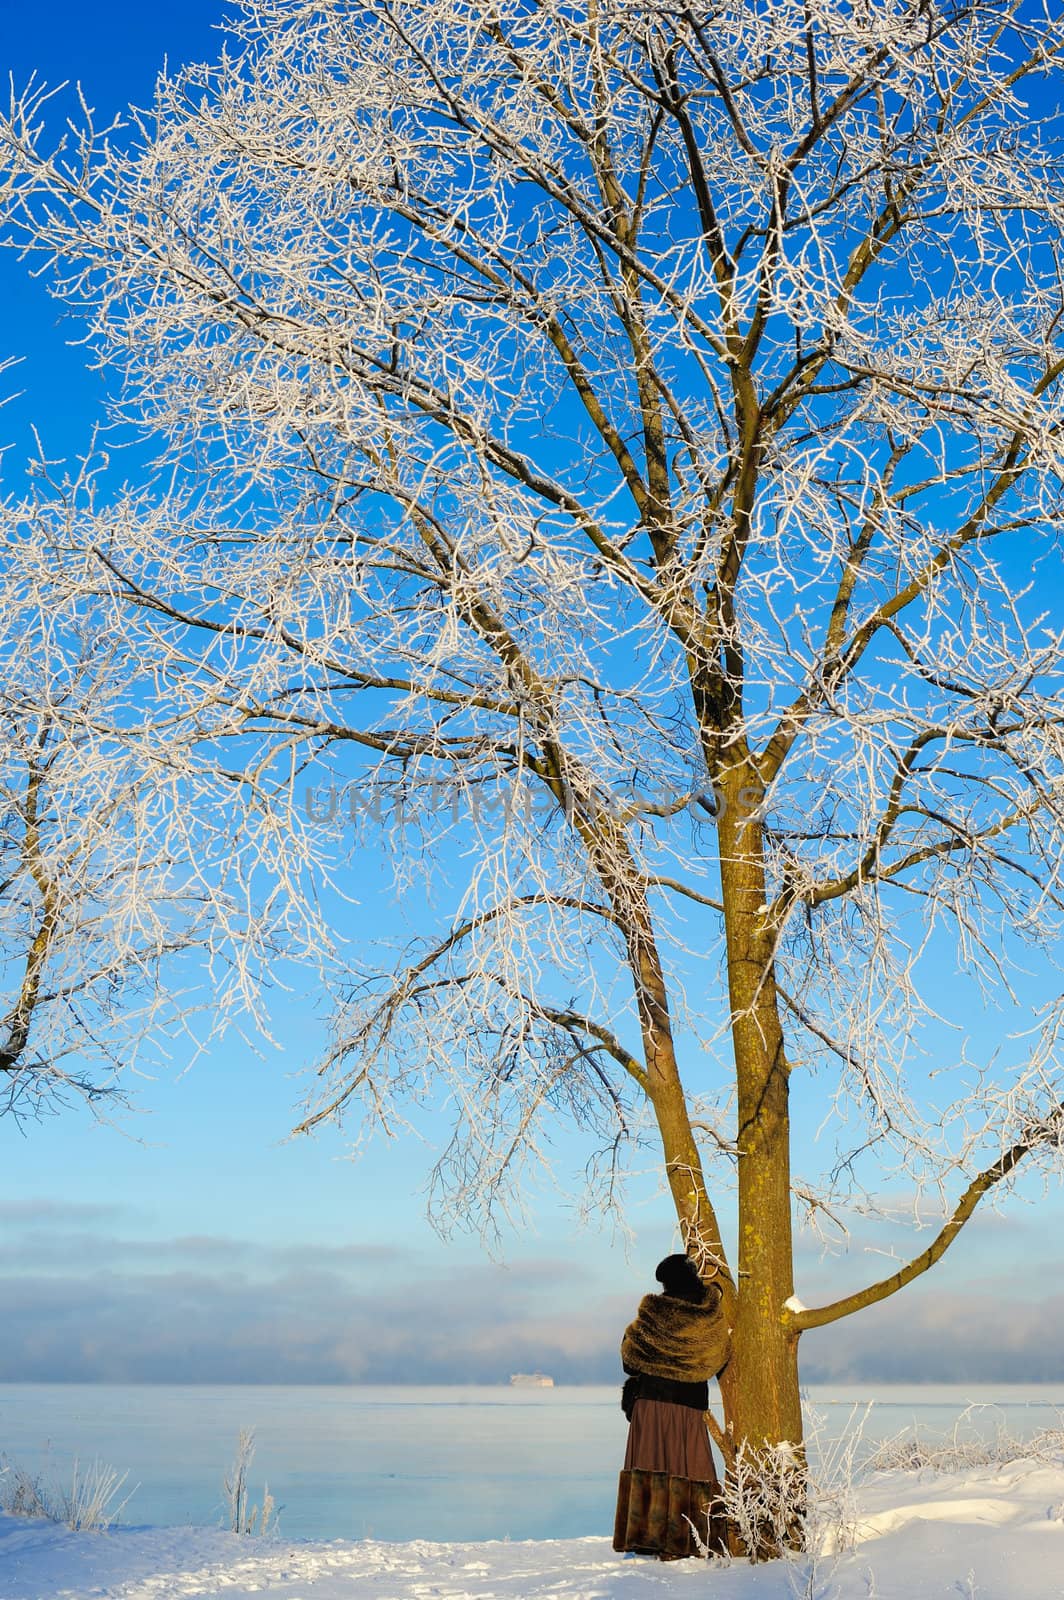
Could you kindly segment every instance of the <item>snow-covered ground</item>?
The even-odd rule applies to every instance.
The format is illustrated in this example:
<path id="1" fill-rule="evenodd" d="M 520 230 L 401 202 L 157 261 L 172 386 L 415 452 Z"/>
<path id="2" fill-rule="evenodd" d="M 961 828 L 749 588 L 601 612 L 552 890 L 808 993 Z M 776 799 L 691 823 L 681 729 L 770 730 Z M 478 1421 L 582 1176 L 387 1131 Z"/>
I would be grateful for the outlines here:
<path id="1" fill-rule="evenodd" d="M 833 1556 L 754 1568 L 685 1561 L 673 1564 L 616 1556 L 605 1537 L 558 1541 L 464 1544 L 259 1540 L 194 1528 L 116 1528 L 106 1534 L 76 1534 L 48 1523 L 0 1517 L 0 1600 L 268 1600 L 667 1600 L 707 1593 L 724 1600 L 1061 1600 L 1064 1595 L 1064 1466 L 1017 1462 L 948 1475 L 883 1472 L 858 1490 L 855 1547 Z"/>

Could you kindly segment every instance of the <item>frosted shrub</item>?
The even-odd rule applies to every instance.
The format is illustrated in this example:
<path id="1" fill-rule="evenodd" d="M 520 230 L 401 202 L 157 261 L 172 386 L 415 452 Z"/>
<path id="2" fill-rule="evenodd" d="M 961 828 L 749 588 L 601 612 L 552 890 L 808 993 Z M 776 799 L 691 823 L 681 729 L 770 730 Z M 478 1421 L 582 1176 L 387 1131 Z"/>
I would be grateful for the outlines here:
<path id="1" fill-rule="evenodd" d="M 9 1462 L 5 1458 L 0 1465 L 0 1509 L 9 1515 L 26 1518 L 37 1518 L 50 1516 L 43 1495 L 40 1480 L 32 1475 L 17 1463 Z"/>
<path id="2" fill-rule="evenodd" d="M 116 1504 L 116 1498 L 126 1482 L 128 1472 L 119 1473 L 96 1458 L 83 1470 L 75 1457 L 69 1490 L 61 1487 L 55 1494 L 56 1519 L 75 1531 L 102 1531 L 112 1526 L 131 1497 L 133 1490 Z"/>
<path id="3" fill-rule="evenodd" d="M 84 1469 L 75 1457 L 69 1486 L 46 1482 L 40 1475 L 34 1476 L 18 1464 L 5 1461 L 0 1469 L 0 1509 L 11 1515 L 28 1518 L 42 1518 L 65 1525 L 73 1531 L 106 1531 L 117 1521 L 132 1495 L 133 1489 L 118 1502 L 117 1497 L 128 1476 L 127 1472 L 119 1473 L 96 1458 Z"/>
<path id="4" fill-rule="evenodd" d="M 1057 1464 L 1064 1458 L 1064 1426 L 1059 1419 L 1056 1426 L 1042 1430 L 1027 1439 L 1017 1437 L 1001 1422 L 992 1437 L 965 1437 L 966 1427 L 987 1407 L 970 1406 L 959 1417 L 950 1436 L 943 1439 L 923 1438 L 915 1427 L 905 1429 L 883 1443 L 869 1456 L 866 1465 L 872 1471 L 930 1471 L 944 1474 L 982 1466 L 1002 1466 L 1023 1460 Z"/>
<path id="5" fill-rule="evenodd" d="M 815 1413 L 806 1412 L 806 1440 L 817 1465 L 810 1467 L 805 1449 L 785 1443 L 757 1450 L 744 1442 L 734 1455 L 724 1486 L 725 1513 L 743 1551 L 754 1553 L 760 1544 L 773 1543 L 797 1556 L 815 1561 L 854 1548 L 857 1519 L 855 1489 L 861 1470 L 858 1465 L 869 1405 L 854 1425 L 854 1414 L 839 1438 L 823 1445 L 824 1419 Z"/>
<path id="6" fill-rule="evenodd" d="M 804 1451 L 787 1442 L 757 1448 L 743 1440 L 735 1454 L 724 1485 L 724 1504 L 730 1527 L 736 1531 L 742 1548 L 753 1560 L 764 1550 L 801 1549 L 803 1542 L 803 1521 L 812 1489 Z"/>
<path id="7" fill-rule="evenodd" d="M 774 1545 L 788 1562 L 788 1584 L 793 1600 L 835 1600 L 839 1592 L 833 1580 L 840 1557 L 856 1547 L 858 1520 L 855 1490 L 865 1469 L 861 1464 L 864 1426 L 871 1408 L 869 1404 L 856 1419 L 856 1406 L 839 1438 L 824 1440 L 825 1418 L 806 1409 L 806 1433 L 815 1465 L 809 1466 L 803 1449 L 782 1445 L 758 1452 L 743 1444 L 736 1453 L 724 1486 L 724 1504 L 731 1528 L 731 1548 L 753 1562 L 759 1550 Z M 719 1564 L 730 1564 L 731 1556 L 715 1556 Z M 700 1552 L 708 1558 L 713 1554 L 699 1541 Z"/>
<path id="8" fill-rule="evenodd" d="M 248 1473 L 255 1449 L 254 1429 L 240 1429 L 233 1464 L 223 1482 L 228 1515 L 228 1526 L 232 1531 L 242 1535 L 266 1535 L 276 1531 L 278 1514 L 267 1484 L 264 1485 L 261 1507 L 249 1504 Z"/>

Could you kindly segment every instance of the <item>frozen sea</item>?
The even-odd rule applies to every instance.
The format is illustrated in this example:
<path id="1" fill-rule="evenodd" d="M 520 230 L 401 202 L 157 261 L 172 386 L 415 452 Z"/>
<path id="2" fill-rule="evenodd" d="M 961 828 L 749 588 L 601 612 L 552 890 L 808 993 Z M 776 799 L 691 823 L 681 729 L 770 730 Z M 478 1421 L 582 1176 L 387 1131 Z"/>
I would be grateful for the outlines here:
<path id="1" fill-rule="evenodd" d="M 280 1532 L 288 1538 L 458 1541 L 565 1539 L 609 1533 L 626 1429 L 617 1386 L 533 1390 L 504 1388 L 29 1385 L 0 1385 L 0 1455 L 60 1482 L 68 1481 L 74 1461 L 98 1459 L 127 1474 L 124 1525 L 222 1525 L 222 1483 L 240 1428 L 254 1428 L 257 1446 L 248 1481 L 255 1502 L 266 1482 L 280 1509 Z M 966 1433 L 991 1436 L 1003 1425 L 1023 1437 L 1059 1423 L 1064 1409 L 1064 1384 L 1056 1386 L 812 1386 L 807 1398 L 824 1442 L 861 1420 L 863 1448 L 914 1426 L 928 1439 L 950 1436 L 967 1407 Z"/>

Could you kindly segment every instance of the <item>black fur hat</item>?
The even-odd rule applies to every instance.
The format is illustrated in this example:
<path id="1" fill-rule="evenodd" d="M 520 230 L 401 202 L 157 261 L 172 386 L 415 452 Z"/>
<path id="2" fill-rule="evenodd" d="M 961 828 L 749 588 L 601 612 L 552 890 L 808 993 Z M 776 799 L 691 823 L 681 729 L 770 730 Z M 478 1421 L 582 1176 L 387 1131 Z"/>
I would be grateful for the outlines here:
<path id="1" fill-rule="evenodd" d="M 655 1276 L 667 1295 L 699 1304 L 706 1299 L 706 1291 L 694 1264 L 686 1254 L 672 1254 L 663 1259 L 656 1268 Z"/>

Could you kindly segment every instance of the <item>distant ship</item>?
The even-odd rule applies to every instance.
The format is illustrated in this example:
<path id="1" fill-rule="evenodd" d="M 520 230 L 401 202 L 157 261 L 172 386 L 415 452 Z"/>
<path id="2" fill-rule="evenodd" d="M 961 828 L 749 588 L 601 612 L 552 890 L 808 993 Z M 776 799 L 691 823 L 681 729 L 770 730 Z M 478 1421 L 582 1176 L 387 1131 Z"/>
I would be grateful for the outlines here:
<path id="1" fill-rule="evenodd" d="M 510 1386 L 521 1387 L 554 1388 L 554 1381 L 551 1376 L 538 1372 L 530 1374 L 517 1373 L 510 1376 Z"/>

